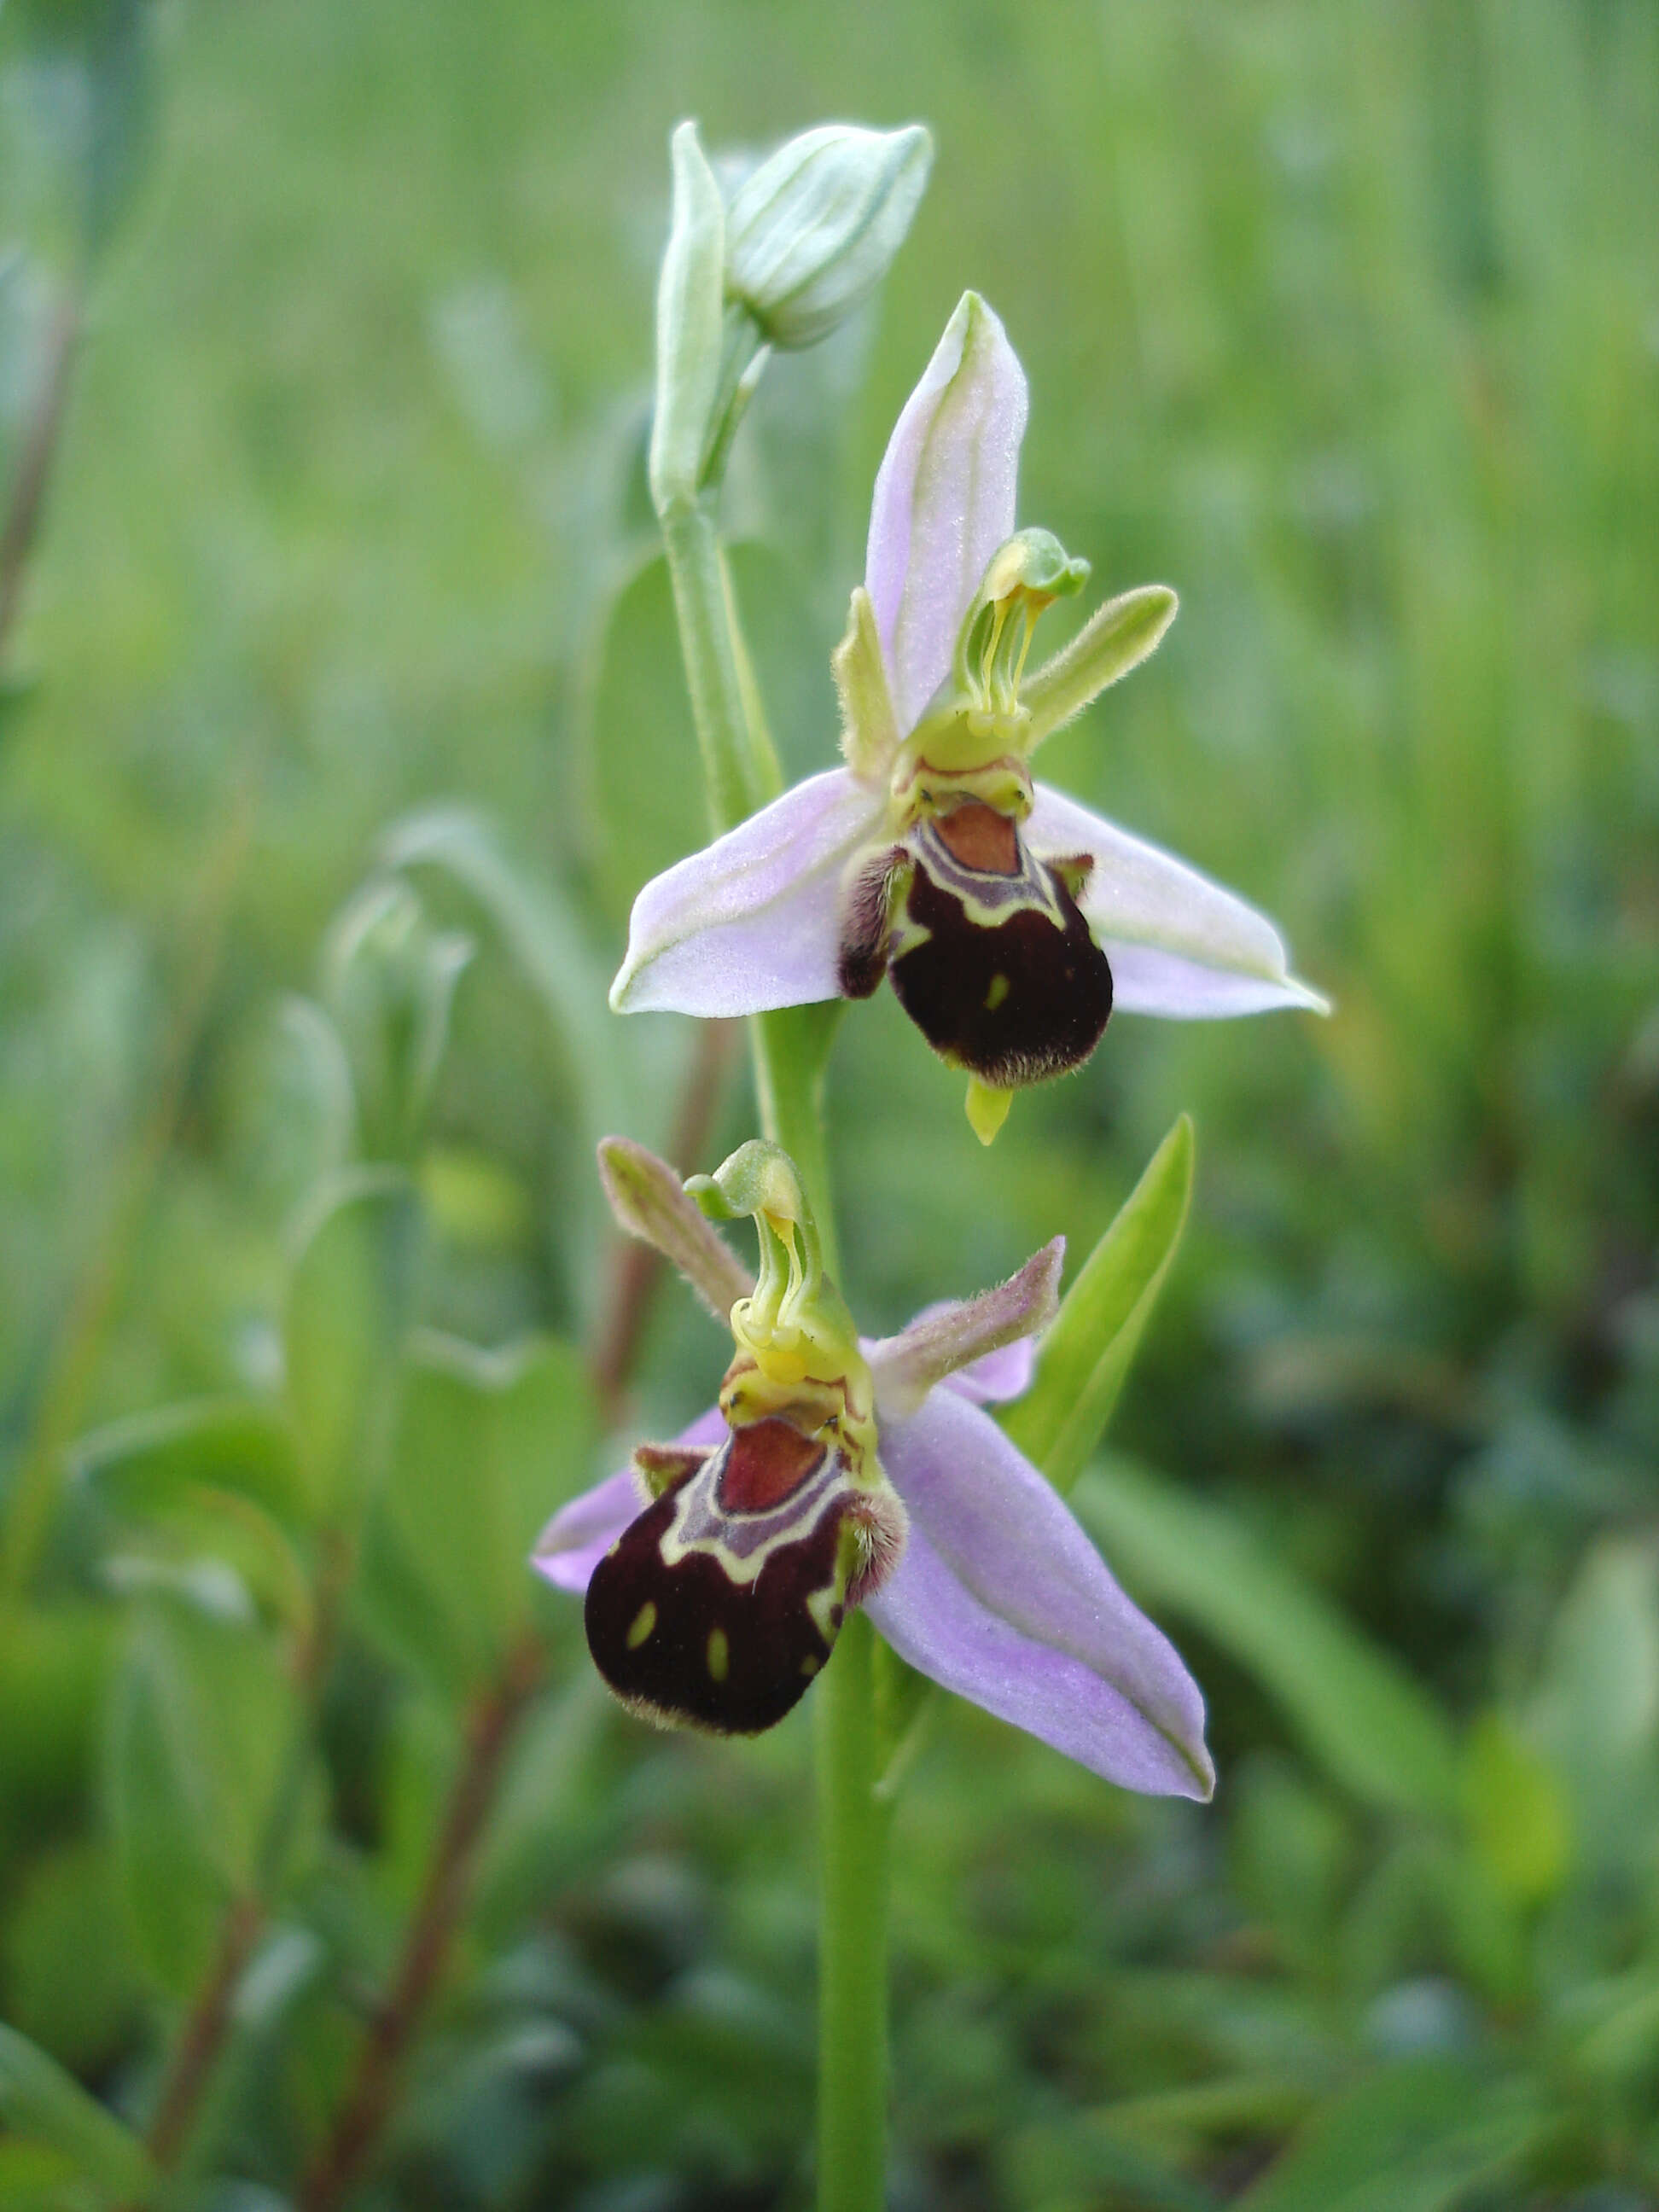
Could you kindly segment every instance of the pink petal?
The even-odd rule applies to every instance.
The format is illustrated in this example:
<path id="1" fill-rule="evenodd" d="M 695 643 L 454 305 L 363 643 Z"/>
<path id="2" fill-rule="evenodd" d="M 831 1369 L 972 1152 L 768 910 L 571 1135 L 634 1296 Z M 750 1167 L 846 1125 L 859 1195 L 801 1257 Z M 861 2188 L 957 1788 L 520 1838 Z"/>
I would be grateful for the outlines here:
<path id="1" fill-rule="evenodd" d="M 1038 1349 L 1036 1339 L 1028 1337 L 992 1351 L 944 1380 L 945 1385 L 974 1403 L 1004 1402 L 1019 1398 L 1031 1384 Z"/>
<path id="2" fill-rule="evenodd" d="M 1058 1287 L 1065 1247 L 1063 1237 L 1056 1237 L 1011 1279 L 969 1300 L 934 1304 L 919 1314 L 902 1333 L 868 1347 L 878 1409 L 884 1419 L 914 1414 L 932 1388 L 1008 1346 L 1038 1334 L 1052 1322 L 1058 1309 Z M 971 1388 L 965 1395 L 988 1395 Z M 990 1395 L 996 1395 L 994 1372 Z"/>
<path id="3" fill-rule="evenodd" d="M 1218 1018 L 1291 1006 L 1328 1012 L 1328 1003 L 1289 973 L 1285 947 L 1271 921 L 1247 902 L 1158 847 L 1139 839 L 1051 788 L 1039 783 L 1024 835 L 1033 854 L 1051 860 L 1089 854 L 1095 864 L 1079 905 L 1113 971 L 1114 1009 L 1180 1018 Z"/>
<path id="4" fill-rule="evenodd" d="M 883 1426 L 881 1461 L 910 1514 L 910 1541 L 890 1583 L 866 1607 L 879 1631 L 909 1664 L 1126 1787 L 1206 1798 L 1214 1777 L 1204 1741 L 1203 1699 L 1172 1645 L 1123 1593 L 1064 1502 L 988 1416 L 951 1391 L 936 1390 L 915 1418 Z"/>
<path id="5" fill-rule="evenodd" d="M 994 553 L 1013 532 L 1018 455 L 1028 410 L 1024 375 L 995 313 L 971 291 L 959 302 L 921 380 L 900 415 L 878 474 L 872 500 L 865 578 L 888 664 L 894 708 L 901 732 L 912 728 L 951 665 L 957 631 Z"/>
<path id="6" fill-rule="evenodd" d="M 627 956 L 611 991 L 611 1004 L 617 1011 L 672 1010 L 706 1018 L 732 1016 L 836 997 L 841 876 L 852 855 L 878 830 L 884 802 L 841 768 L 810 778 L 701 852 L 693 854 L 646 884 L 634 903 Z"/>

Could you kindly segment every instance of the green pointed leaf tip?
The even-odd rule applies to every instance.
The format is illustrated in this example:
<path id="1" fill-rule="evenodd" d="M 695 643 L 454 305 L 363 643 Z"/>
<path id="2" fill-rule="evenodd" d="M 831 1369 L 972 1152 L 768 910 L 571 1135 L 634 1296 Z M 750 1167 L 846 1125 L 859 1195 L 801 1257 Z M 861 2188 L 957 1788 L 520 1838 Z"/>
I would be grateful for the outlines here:
<path id="1" fill-rule="evenodd" d="M 0 2023 L 0 2120 L 11 2136 L 58 2151 L 73 2166 L 76 2176 L 114 2203 L 147 2199 L 156 2177 L 143 2144 L 50 2056 L 11 2027 Z M 42 2196 L 40 2202 L 81 2202 L 79 2192 L 70 2190 Z"/>
<path id="2" fill-rule="evenodd" d="M 1458 1802 L 1458 1766 L 1450 1723 L 1431 1697 L 1393 1657 L 1352 1627 L 1332 1602 L 1263 1547 L 1231 1512 L 1185 1495 L 1148 1471 L 1113 1457 L 1085 1475 L 1073 1492 L 1073 1509 L 1140 1601 L 1157 1614 L 1187 1620 L 1228 1652 L 1267 1689 L 1324 1771 L 1359 1800 L 1382 1808 L 1446 1818 Z"/>
<path id="3" fill-rule="evenodd" d="M 289 1525 L 303 1519 L 307 1498 L 296 1464 L 293 1433 L 279 1407 L 251 1401 L 213 1399 L 189 1401 L 118 1420 L 83 1438 L 70 1452 L 71 1476 L 115 1512 L 137 1516 L 161 1513 L 186 1503 L 204 1489 L 234 1493 Z"/>
<path id="4" fill-rule="evenodd" d="M 1182 1114 L 1162 1142 L 1135 1188 L 1097 1244 L 1065 1297 L 1056 1321 L 1044 1338 L 1034 1387 L 1008 1413 L 1005 1425 L 1012 1438 L 1063 1492 L 1075 1482 L 1106 1427 L 1181 1240 L 1190 1205 L 1194 1168 L 1194 1132 L 1190 1118 Z"/>
<path id="5" fill-rule="evenodd" d="M 754 171 L 734 196 L 728 220 L 727 289 L 749 311 L 771 343 L 784 349 L 802 349 L 822 340 L 862 303 L 882 280 L 909 229 L 931 169 L 933 149 L 930 133 L 919 125 L 885 133 L 841 124 L 817 127 L 787 142 Z"/>
<path id="6" fill-rule="evenodd" d="M 672 137 L 672 191 L 670 236 L 661 270 L 657 307 L 657 362 L 655 408 L 647 465 L 652 494 L 659 515 L 696 501 L 722 368 L 725 276 L 725 215 L 718 185 L 700 144 L 694 122 L 678 125 Z"/>

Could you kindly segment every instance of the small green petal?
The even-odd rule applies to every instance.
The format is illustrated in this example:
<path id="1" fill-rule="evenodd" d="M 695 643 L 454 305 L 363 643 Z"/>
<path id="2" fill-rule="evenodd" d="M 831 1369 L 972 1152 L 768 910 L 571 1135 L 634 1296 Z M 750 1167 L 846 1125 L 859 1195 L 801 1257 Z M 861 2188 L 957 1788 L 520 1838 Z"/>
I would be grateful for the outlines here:
<path id="1" fill-rule="evenodd" d="M 831 664 L 842 710 L 842 750 L 849 769 L 863 781 L 878 782 L 885 780 L 901 744 L 872 602 L 861 586 L 853 592 L 847 632 L 832 656 Z"/>
<path id="2" fill-rule="evenodd" d="M 1177 594 L 1167 586 L 1155 585 L 1133 589 L 1104 604 L 1066 647 L 1036 670 L 1024 684 L 1023 703 L 1030 718 L 1023 744 L 1028 752 L 1151 654 L 1161 641 L 1178 610 Z"/>
<path id="3" fill-rule="evenodd" d="M 976 1077 L 969 1077 L 965 1103 L 967 1118 L 981 1145 L 989 1147 L 1007 1119 L 1013 1095 L 1012 1091 L 987 1085 Z"/>

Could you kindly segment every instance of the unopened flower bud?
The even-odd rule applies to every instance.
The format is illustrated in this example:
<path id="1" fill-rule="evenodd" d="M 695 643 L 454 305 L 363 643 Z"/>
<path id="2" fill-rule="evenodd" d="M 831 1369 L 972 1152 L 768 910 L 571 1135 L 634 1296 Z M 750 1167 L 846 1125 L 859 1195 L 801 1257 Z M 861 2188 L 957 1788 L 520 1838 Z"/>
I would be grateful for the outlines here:
<path id="1" fill-rule="evenodd" d="M 788 141 L 750 175 L 732 202 L 726 222 L 726 290 L 747 309 L 774 346 L 803 349 L 824 337 L 872 294 L 904 240 L 927 182 L 933 155 L 932 137 L 921 125 L 885 132 L 835 124 L 815 128 Z"/>

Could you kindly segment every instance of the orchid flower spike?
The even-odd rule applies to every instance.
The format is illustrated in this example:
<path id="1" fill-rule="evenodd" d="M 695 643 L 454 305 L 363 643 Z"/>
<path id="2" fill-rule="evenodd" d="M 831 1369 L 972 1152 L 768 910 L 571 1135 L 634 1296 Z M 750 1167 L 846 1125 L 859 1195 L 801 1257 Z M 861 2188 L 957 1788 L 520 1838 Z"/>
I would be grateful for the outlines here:
<path id="1" fill-rule="evenodd" d="M 823 1268 L 817 1237 L 793 1164 L 775 1146 L 747 1144 L 716 1172 L 685 1185 L 643 1147 L 612 1137 L 600 1146 L 601 1176 L 622 1225 L 670 1257 L 711 1310 L 728 1313 L 735 1348 L 715 1406 L 669 1446 L 640 1446 L 628 1468 L 561 1509 L 539 1539 L 534 1565 L 556 1587 L 584 1595 L 589 1648 L 608 1686 L 646 1719 L 726 1734 L 757 1734 L 785 1717 L 830 1657 L 848 1606 L 863 1605 L 887 1643 L 913 1667 L 1123 1787 L 1206 1799 L 1213 1786 L 1200 1694 L 1171 1644 L 1125 1596 L 1066 1504 L 981 1407 L 1023 1391 L 1034 1367 L 1032 1340 L 1054 1315 L 1064 1242 L 1057 1237 L 1009 1281 L 967 1302 L 930 1308 L 894 1338 L 862 1341 Z M 760 1237 L 761 1272 L 752 1287 L 706 1216 L 753 1218 Z"/>
<path id="2" fill-rule="evenodd" d="M 1014 531 L 1016 476 L 1028 404 L 1024 376 L 996 315 L 972 292 L 964 295 L 895 428 L 875 483 L 864 585 L 854 592 L 848 630 L 835 657 L 845 766 L 812 777 L 641 890 L 632 912 L 628 953 L 610 994 L 615 1009 L 727 1016 L 875 991 L 884 975 L 934 1050 L 969 1074 L 968 1115 L 986 1143 L 1001 1125 L 1013 1089 L 1078 1066 L 1092 1054 L 1113 1008 L 1179 1018 L 1230 1017 L 1291 1006 L 1327 1012 L 1326 1001 L 1290 974 L 1284 944 L 1264 915 L 1176 859 L 1031 779 L 1036 746 L 1154 650 L 1177 610 L 1173 590 L 1149 585 L 1106 602 L 1064 650 L 1027 675 L 1032 629 L 1047 606 L 1080 590 L 1090 571 L 1044 530 Z"/>

